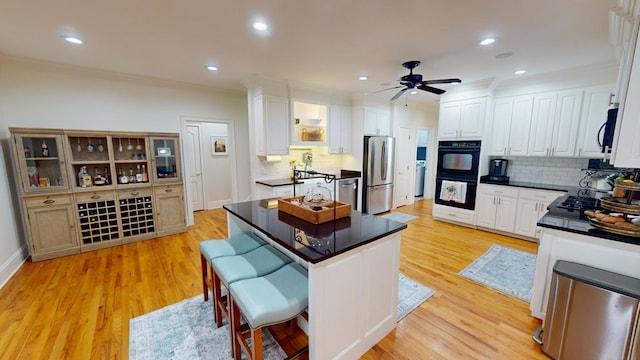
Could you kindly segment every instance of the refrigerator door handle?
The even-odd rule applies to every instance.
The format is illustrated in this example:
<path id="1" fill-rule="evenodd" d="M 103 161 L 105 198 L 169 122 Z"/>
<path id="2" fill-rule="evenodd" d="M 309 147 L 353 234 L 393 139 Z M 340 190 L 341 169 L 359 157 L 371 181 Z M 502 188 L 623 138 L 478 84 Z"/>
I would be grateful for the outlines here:
<path id="1" fill-rule="evenodd" d="M 382 145 L 381 156 L 382 158 L 381 177 L 383 181 L 387 181 L 387 165 L 386 146 L 387 142 L 383 140 Z"/>

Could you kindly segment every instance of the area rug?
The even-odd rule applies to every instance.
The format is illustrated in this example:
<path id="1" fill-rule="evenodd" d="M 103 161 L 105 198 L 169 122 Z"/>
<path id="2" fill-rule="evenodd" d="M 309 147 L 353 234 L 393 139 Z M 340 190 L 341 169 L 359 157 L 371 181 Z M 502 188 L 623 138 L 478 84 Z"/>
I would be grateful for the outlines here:
<path id="1" fill-rule="evenodd" d="M 412 311 L 436 293 L 435 291 L 406 277 L 402 274 L 400 274 L 399 281 L 397 313 L 397 321 L 401 320 Z"/>
<path id="2" fill-rule="evenodd" d="M 229 348 L 229 335 L 228 324 L 216 329 L 213 325 L 212 301 L 203 301 L 202 294 L 194 297 L 132 319 L 130 321 L 129 359 L 133 360 L 182 359 L 226 359 L 231 359 Z M 397 317 L 399 321 L 434 294 L 434 291 L 400 274 L 399 281 Z M 263 353 L 264 359 L 283 359 L 287 356 L 271 335 L 267 329 L 263 333 Z"/>
<path id="3" fill-rule="evenodd" d="M 536 259 L 535 255 L 525 252 L 502 246 L 493 244 L 488 251 L 459 273 L 462 276 L 493 288 L 509 295 L 516 297 L 525 301 L 530 302 L 534 276 Z"/>
<path id="4" fill-rule="evenodd" d="M 396 221 L 405 223 L 409 221 L 417 218 L 417 216 L 415 216 L 399 212 L 395 212 L 380 216 L 380 217 Z"/>

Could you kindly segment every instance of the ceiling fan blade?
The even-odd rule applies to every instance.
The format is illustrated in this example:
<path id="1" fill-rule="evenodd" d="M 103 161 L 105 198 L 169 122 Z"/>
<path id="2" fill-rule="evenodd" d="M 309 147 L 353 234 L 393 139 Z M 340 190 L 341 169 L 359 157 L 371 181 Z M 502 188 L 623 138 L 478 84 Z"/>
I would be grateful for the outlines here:
<path id="1" fill-rule="evenodd" d="M 436 95 L 440 95 L 446 92 L 445 90 L 440 89 L 436 88 L 426 85 L 420 85 L 416 87 L 418 88 L 418 89 L 436 94 Z"/>
<path id="2" fill-rule="evenodd" d="M 457 78 L 452 78 L 448 79 L 444 79 L 428 80 L 422 81 L 423 86 L 424 85 L 435 84 L 444 84 L 455 83 L 459 83 L 463 82 L 459 79 Z"/>
<path id="3" fill-rule="evenodd" d="M 393 101 L 399 98 L 404 92 L 408 90 L 408 89 L 406 86 L 405 88 L 401 90 L 393 96 L 390 100 L 391 101 Z"/>
<path id="4" fill-rule="evenodd" d="M 404 87 L 404 85 L 400 85 L 398 86 L 392 87 L 371 92 L 371 94 L 377 93 L 390 90 L 395 89 L 396 89 Z"/>

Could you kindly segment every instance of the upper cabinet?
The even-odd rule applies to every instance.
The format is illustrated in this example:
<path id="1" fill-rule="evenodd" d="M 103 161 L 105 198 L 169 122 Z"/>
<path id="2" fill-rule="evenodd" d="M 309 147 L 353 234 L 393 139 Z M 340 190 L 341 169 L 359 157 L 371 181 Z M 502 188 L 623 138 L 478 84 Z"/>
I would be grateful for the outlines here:
<path id="1" fill-rule="evenodd" d="M 528 146 L 530 125 L 531 121 L 533 100 L 533 96 L 520 96 L 497 99 L 494 104 L 492 136 L 490 141 L 491 145 L 488 155 L 503 156 L 511 155 L 514 156 L 526 155 Z"/>
<path id="2" fill-rule="evenodd" d="M 288 154 L 290 144 L 289 105 L 289 101 L 287 98 L 262 94 L 258 93 L 253 99 L 253 115 L 251 122 L 253 125 L 253 132 L 256 149 L 256 155 L 266 156 L 267 155 L 284 155 Z"/>
<path id="3" fill-rule="evenodd" d="M 529 144 L 528 156 L 544 156 L 573 157 L 575 153 L 582 100 L 582 89 L 555 92 L 548 92 L 534 95 L 533 114 L 531 126 L 531 138 Z"/>
<path id="4" fill-rule="evenodd" d="M 327 105 L 310 103 L 297 101 L 292 101 L 293 115 L 292 140 L 291 145 L 307 145 L 322 146 L 327 145 L 328 109 Z"/>
<path id="5" fill-rule="evenodd" d="M 329 115 L 328 129 L 329 137 L 328 141 L 329 143 L 329 154 L 352 153 L 352 112 L 350 107 L 339 105 L 331 105 Z"/>
<path id="6" fill-rule="evenodd" d="M 180 158 L 180 149 L 178 137 L 154 136 L 150 138 L 152 154 L 152 179 L 155 184 L 166 183 L 174 183 L 182 181 Z"/>
<path id="7" fill-rule="evenodd" d="M 64 149 L 64 138 L 61 131 L 49 131 L 45 130 L 34 132 L 27 129 L 20 131 L 11 128 L 13 145 L 11 149 L 17 164 L 15 171 L 23 193 L 44 193 L 59 190 L 66 190 L 70 187 L 68 178 Z"/>
<path id="8" fill-rule="evenodd" d="M 486 98 L 479 98 L 475 99 L 471 99 L 442 103 L 440 107 L 439 122 L 439 131 L 438 129 L 439 138 L 444 139 L 467 138 L 478 138 L 482 136 L 482 129 L 484 125 L 486 102 Z"/>
<path id="9" fill-rule="evenodd" d="M 364 135 L 391 135 L 391 116 L 389 111 L 381 109 L 369 107 L 364 107 Z"/>
<path id="10" fill-rule="evenodd" d="M 640 41 L 638 41 L 638 29 L 640 25 L 638 20 L 635 21 L 632 38 L 636 48 L 631 49 L 627 60 L 630 65 L 629 69 L 625 72 L 622 86 L 623 90 L 620 99 L 620 106 L 616 123 L 615 140 L 612 153 L 613 164 L 617 167 L 640 168 L 640 129 Z"/>

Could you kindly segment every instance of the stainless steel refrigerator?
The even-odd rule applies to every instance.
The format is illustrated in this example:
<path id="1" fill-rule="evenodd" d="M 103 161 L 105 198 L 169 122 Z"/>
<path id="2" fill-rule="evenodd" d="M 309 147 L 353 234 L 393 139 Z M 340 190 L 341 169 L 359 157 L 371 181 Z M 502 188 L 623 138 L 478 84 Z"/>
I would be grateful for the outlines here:
<path id="1" fill-rule="evenodd" d="M 391 210 L 393 199 L 395 147 L 395 142 L 393 137 L 381 136 L 364 136 L 363 193 L 363 213 L 376 214 Z"/>

